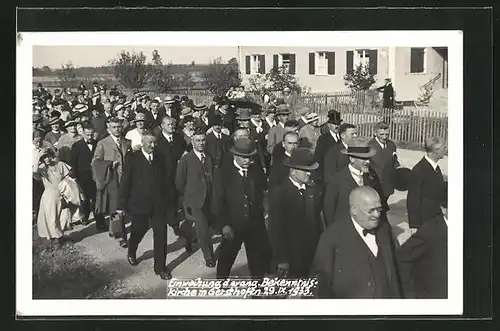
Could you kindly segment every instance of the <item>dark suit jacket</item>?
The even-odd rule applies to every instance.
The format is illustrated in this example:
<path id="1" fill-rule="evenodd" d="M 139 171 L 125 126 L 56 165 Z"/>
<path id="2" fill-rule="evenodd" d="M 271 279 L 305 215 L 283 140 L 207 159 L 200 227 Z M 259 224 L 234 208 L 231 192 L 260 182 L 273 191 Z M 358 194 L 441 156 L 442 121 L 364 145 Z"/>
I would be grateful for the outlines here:
<path id="1" fill-rule="evenodd" d="M 331 147 L 326 154 L 324 159 L 323 166 L 323 180 L 326 186 L 333 177 L 334 177 L 336 173 L 344 169 L 349 163 L 349 157 L 345 154 L 341 153 L 341 149 L 346 149 L 342 143 L 338 143 Z"/>
<path id="2" fill-rule="evenodd" d="M 263 201 L 264 197 L 265 181 L 262 172 L 257 169 L 257 165 L 253 164 L 248 170 L 247 178 L 249 189 L 248 195 L 244 188 L 244 179 L 239 173 L 234 163 L 215 170 L 213 188 L 212 210 L 217 220 L 219 230 L 229 224 L 236 233 L 245 233 L 252 229 L 265 229 Z"/>
<path id="3" fill-rule="evenodd" d="M 89 149 L 85 140 L 81 139 L 73 144 L 71 149 L 70 162 L 74 176 L 81 187 L 85 196 L 95 196 L 95 191 L 96 189 L 92 174 L 92 170 L 91 166 L 92 160 L 97 143 L 93 141 L 92 151 Z"/>
<path id="4" fill-rule="evenodd" d="M 149 122 L 149 127 L 153 129 L 160 126 L 162 120 L 165 115 L 165 109 L 163 108 L 159 108 L 158 113 L 156 119 L 154 118 L 152 113 L 149 111 L 146 112 L 147 122 L 148 124 Z"/>
<path id="5" fill-rule="evenodd" d="M 164 176 L 164 166 L 162 157 L 157 153 L 153 151 L 153 159 L 150 164 L 141 150 L 127 154 L 127 159 L 125 163 L 121 184 L 119 190 L 118 209 L 124 210 L 133 215 L 147 215 L 151 217 L 154 222 L 166 222 L 166 211 L 174 209 L 173 202 L 166 197 L 167 187 Z"/>
<path id="6" fill-rule="evenodd" d="M 210 131 L 210 133 L 206 135 L 206 152 L 212 156 L 214 163 L 214 167 L 217 168 L 221 167 L 224 154 L 228 153 L 228 149 L 231 143 L 231 139 L 228 135 L 221 133 L 221 139 L 217 139 L 214 133 Z"/>
<path id="7" fill-rule="evenodd" d="M 267 143 L 266 136 L 268 133 L 264 124 L 264 122 L 262 126 L 263 131 L 258 134 L 256 127 L 250 121 L 250 139 L 254 140 L 256 144 L 258 155 L 259 160 L 262 167 L 268 168 L 270 163 L 270 158 L 267 152 Z"/>
<path id="8" fill-rule="evenodd" d="M 396 253 L 400 266 L 400 271 L 403 288 L 406 297 L 427 298 L 447 298 L 448 294 L 447 288 L 448 284 L 447 279 L 448 275 L 447 238 L 447 225 L 442 216 L 438 216 L 427 221 L 398 249 Z"/>
<path id="9" fill-rule="evenodd" d="M 191 151 L 183 156 L 182 156 L 178 164 L 176 178 L 176 187 L 179 194 L 185 207 L 202 208 L 207 200 L 211 195 L 214 165 L 210 154 L 206 153 L 206 166 L 209 179 L 205 174 L 201 162 L 193 151 Z"/>
<path id="10" fill-rule="evenodd" d="M 339 219 L 348 217 L 349 213 L 349 196 L 351 191 L 358 186 L 350 172 L 349 167 L 346 167 L 336 174 L 328 184 L 326 188 L 323 206 L 324 218 L 327 226 L 329 226 Z M 365 186 L 369 186 L 375 189 L 379 194 L 381 193 L 380 182 L 376 174 L 372 169 L 369 174 L 364 175 L 363 181 Z M 386 210 L 388 209 L 388 206 L 382 201 Z"/>
<path id="11" fill-rule="evenodd" d="M 167 112 L 165 106 L 161 107 L 160 110 L 164 115 L 169 115 L 169 116 L 174 118 L 179 121 L 180 109 L 179 109 L 173 105 L 172 105 L 170 109 L 170 114 L 167 114 Z"/>
<path id="12" fill-rule="evenodd" d="M 319 242 L 314 260 L 312 274 L 318 275 L 318 291 L 320 298 L 349 298 L 353 299 L 366 298 L 373 298 L 375 293 L 374 275 L 369 259 L 370 250 L 355 228 L 349 215 L 347 218 L 335 223 L 326 229 Z M 378 246 L 382 253 L 391 290 L 394 298 L 401 298 L 402 296 L 395 257 L 391 228 L 388 222 L 381 222 L 380 227 L 376 234 Z"/>
<path id="13" fill-rule="evenodd" d="M 370 160 L 370 166 L 377 174 L 380 180 L 382 185 L 382 189 L 385 199 L 390 198 L 388 197 L 394 193 L 393 175 L 394 171 L 399 165 L 396 153 L 396 145 L 391 140 L 387 140 L 386 144 L 386 148 L 382 148 L 375 138 L 374 138 L 369 141 L 369 145 L 375 149 L 376 153 Z"/>
<path id="14" fill-rule="evenodd" d="M 407 205 L 409 224 L 411 228 L 418 228 L 426 221 L 442 214 L 441 206 L 447 206 L 447 185 L 442 177 L 436 173 L 429 162 L 424 157 L 413 167 L 411 175 L 408 190 L 407 201 Z"/>
<path id="15" fill-rule="evenodd" d="M 107 119 L 104 115 L 100 115 L 97 117 L 92 119 L 92 123 L 94 127 L 96 132 L 98 133 L 98 138 L 96 139 L 100 140 L 106 136 L 107 134 L 107 127 L 106 123 Z"/>
<path id="16" fill-rule="evenodd" d="M 289 168 L 284 165 L 282 161 L 289 157 L 285 155 L 285 150 L 281 144 L 275 146 L 273 155 L 272 159 L 272 163 L 269 172 L 269 180 L 268 184 L 269 186 L 269 190 L 272 190 L 280 185 L 284 180 L 288 178 L 289 174 Z"/>
<path id="17" fill-rule="evenodd" d="M 327 132 L 322 134 L 318 139 L 314 153 L 315 161 L 319 163 L 319 167 L 314 173 L 314 179 L 319 182 L 322 182 L 323 176 L 323 169 L 324 161 L 325 157 L 328 152 L 334 145 L 338 143 L 332 136 L 329 130 Z"/>
<path id="18" fill-rule="evenodd" d="M 288 178 L 282 182 L 277 188 L 270 192 L 270 202 L 268 230 L 273 252 L 273 259 L 276 264 L 286 262 L 290 264 L 289 277 L 307 277 L 310 273 L 310 268 L 322 230 L 320 215 L 320 200 L 317 192 L 314 188 L 308 187 L 303 197 L 298 190 Z"/>

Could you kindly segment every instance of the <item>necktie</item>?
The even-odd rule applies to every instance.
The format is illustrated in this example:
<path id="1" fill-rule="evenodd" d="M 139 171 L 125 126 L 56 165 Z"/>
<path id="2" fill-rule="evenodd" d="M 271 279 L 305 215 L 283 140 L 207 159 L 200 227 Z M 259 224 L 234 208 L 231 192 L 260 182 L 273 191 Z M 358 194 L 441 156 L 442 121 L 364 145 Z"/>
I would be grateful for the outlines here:
<path id="1" fill-rule="evenodd" d="M 121 140 L 122 139 L 118 138 L 117 137 L 116 142 L 118 146 L 119 147 L 120 147 L 121 141 Z"/>
<path id="2" fill-rule="evenodd" d="M 152 163 L 152 155 L 150 154 L 149 153 L 148 158 L 149 163 Z"/>
<path id="3" fill-rule="evenodd" d="M 205 164 L 206 158 L 205 154 L 203 152 L 201 155 L 201 159 L 200 160 L 203 165 Z"/>
<path id="4" fill-rule="evenodd" d="M 243 177 L 246 178 L 247 178 L 247 170 L 243 170 L 242 168 L 241 172 Z"/>
<path id="5" fill-rule="evenodd" d="M 300 187 L 299 192 L 303 197 L 305 195 L 305 191 L 307 191 L 303 188 L 301 188 Z"/>
<path id="6" fill-rule="evenodd" d="M 386 149 L 386 144 L 385 142 L 382 146 L 382 149 Z"/>

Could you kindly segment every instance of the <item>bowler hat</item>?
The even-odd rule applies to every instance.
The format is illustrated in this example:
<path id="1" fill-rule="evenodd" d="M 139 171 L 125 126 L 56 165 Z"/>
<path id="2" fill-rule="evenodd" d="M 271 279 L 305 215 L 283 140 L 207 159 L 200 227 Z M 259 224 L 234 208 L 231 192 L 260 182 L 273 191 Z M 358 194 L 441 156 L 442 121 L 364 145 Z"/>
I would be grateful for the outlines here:
<path id="1" fill-rule="evenodd" d="M 257 152 L 255 142 L 247 138 L 240 138 L 235 140 L 233 144 L 229 149 L 229 151 L 233 153 L 235 155 L 243 157 L 249 157 L 255 155 Z"/>
<path id="2" fill-rule="evenodd" d="M 411 175 L 411 170 L 408 168 L 398 168 L 393 171 L 392 176 L 394 188 L 399 191 L 407 191 Z"/>
<path id="3" fill-rule="evenodd" d="M 286 167 L 307 171 L 311 171 L 317 169 L 320 165 L 314 160 L 314 156 L 310 150 L 306 148 L 302 147 L 298 147 L 292 151 L 290 158 L 284 158 L 283 163 Z"/>
<path id="4" fill-rule="evenodd" d="M 375 155 L 377 151 L 373 147 L 369 146 L 367 139 L 357 137 L 353 138 L 347 143 L 348 147 L 347 149 L 342 149 L 340 152 L 349 156 L 361 158 L 369 158 Z"/>
<path id="5" fill-rule="evenodd" d="M 243 121 L 250 120 L 251 118 L 250 109 L 243 108 L 238 110 L 238 114 L 236 118 L 236 120 Z"/>
<path id="6" fill-rule="evenodd" d="M 328 111 L 328 123 L 331 123 L 336 125 L 340 125 L 342 121 L 340 112 L 339 112 L 336 110 L 332 109 Z"/>
<path id="7" fill-rule="evenodd" d="M 276 115 L 289 115 L 290 113 L 288 106 L 284 105 L 285 104 L 281 104 L 276 107 Z"/>

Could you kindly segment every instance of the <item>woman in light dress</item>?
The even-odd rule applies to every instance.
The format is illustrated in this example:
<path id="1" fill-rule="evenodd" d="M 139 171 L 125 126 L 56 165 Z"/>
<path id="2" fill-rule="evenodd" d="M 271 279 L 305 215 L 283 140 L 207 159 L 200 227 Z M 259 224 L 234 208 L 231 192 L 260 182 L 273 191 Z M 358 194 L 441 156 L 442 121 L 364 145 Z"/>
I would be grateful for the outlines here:
<path id="1" fill-rule="evenodd" d="M 50 148 L 41 153 L 38 164 L 33 169 L 33 177 L 37 180 L 42 181 L 44 186 L 44 191 L 41 198 L 37 221 L 38 234 L 41 238 L 45 238 L 53 243 L 57 249 L 62 245 L 61 237 L 62 238 L 65 230 L 70 227 L 72 215 L 71 211 L 67 207 L 59 189 L 59 184 L 65 177 L 70 175 L 71 167 L 65 163 L 57 160 L 54 151 Z"/>

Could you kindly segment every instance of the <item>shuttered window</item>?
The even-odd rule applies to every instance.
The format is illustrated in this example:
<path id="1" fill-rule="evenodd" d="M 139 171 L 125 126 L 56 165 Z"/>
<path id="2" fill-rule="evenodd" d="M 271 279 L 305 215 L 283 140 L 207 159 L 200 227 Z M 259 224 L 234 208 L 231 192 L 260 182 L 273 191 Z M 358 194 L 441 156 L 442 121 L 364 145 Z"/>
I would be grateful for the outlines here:
<path id="1" fill-rule="evenodd" d="M 246 74 L 258 74 L 256 73 L 264 74 L 265 72 L 265 55 L 261 54 L 252 54 L 254 55 L 249 55 L 245 57 L 246 66 L 245 70 Z"/>
<path id="2" fill-rule="evenodd" d="M 411 48 L 410 57 L 410 73 L 424 73 L 425 71 L 425 48 Z"/>

